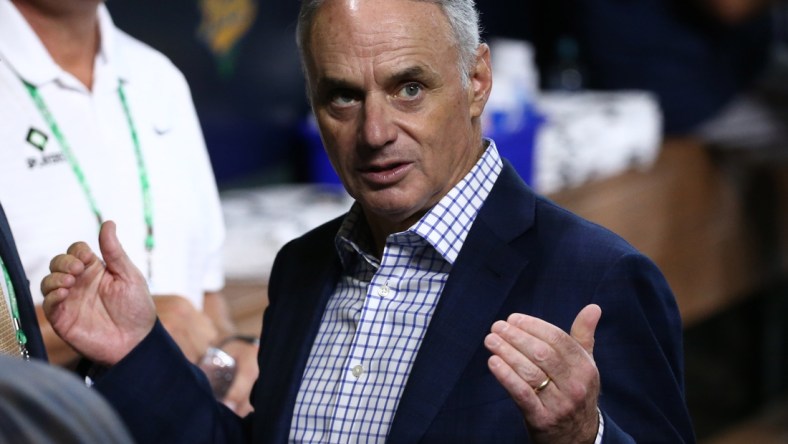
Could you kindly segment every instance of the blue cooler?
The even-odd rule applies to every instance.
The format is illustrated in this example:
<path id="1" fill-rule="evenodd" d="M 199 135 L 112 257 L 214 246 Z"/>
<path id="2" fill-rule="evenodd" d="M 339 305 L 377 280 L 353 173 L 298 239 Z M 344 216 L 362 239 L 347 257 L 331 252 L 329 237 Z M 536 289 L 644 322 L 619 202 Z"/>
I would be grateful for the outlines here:
<path id="1" fill-rule="evenodd" d="M 533 106 L 524 106 L 519 116 L 499 111 L 490 112 L 484 128 L 484 136 L 494 140 L 500 155 L 509 161 L 527 184 L 533 188 L 535 177 L 535 144 L 538 131 L 545 119 Z"/>

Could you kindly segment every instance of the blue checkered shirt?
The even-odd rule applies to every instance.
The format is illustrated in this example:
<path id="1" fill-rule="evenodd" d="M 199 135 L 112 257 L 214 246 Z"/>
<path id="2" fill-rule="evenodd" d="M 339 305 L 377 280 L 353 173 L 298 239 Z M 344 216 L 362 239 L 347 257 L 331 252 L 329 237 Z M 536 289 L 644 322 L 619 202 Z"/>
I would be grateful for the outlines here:
<path id="1" fill-rule="evenodd" d="M 381 260 L 375 257 L 369 230 L 359 206 L 355 204 L 346 217 L 336 237 L 336 245 L 343 267 L 343 273 L 328 303 L 307 363 L 296 402 L 290 433 L 292 442 L 371 443 L 385 441 L 414 360 L 450 272 L 471 226 L 501 171 L 502 163 L 493 141 L 488 141 L 488 147 L 471 171 L 409 230 L 388 235 Z"/>

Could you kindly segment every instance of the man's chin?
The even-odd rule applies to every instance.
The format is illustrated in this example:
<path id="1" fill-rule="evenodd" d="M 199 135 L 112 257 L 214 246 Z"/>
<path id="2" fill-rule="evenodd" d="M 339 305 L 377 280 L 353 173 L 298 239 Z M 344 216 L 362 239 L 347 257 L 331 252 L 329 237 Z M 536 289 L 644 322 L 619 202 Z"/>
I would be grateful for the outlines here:
<path id="1" fill-rule="evenodd" d="M 368 219 L 371 224 L 386 225 L 397 228 L 390 232 L 404 231 L 417 222 L 426 211 L 423 206 L 415 205 L 413 201 L 409 201 L 404 199 L 381 199 L 377 195 L 375 199 L 370 199 L 365 202 L 360 202 Z"/>

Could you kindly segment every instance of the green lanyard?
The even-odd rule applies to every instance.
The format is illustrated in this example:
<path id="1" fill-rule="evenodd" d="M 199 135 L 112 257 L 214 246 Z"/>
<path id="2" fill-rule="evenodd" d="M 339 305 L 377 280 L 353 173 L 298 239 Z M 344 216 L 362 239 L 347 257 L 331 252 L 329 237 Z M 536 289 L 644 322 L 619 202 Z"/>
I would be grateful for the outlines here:
<path id="1" fill-rule="evenodd" d="M 137 133 L 125 95 L 122 83 L 119 79 L 117 91 L 130 131 L 135 153 L 143 202 L 143 214 L 146 227 L 146 234 L 144 243 L 147 254 L 148 277 L 149 281 L 152 274 L 151 257 L 154 247 L 153 224 L 153 207 L 150 190 L 150 185 L 147 170 L 142 153 Z M 58 142 L 73 171 L 100 226 L 103 221 L 102 216 L 83 171 L 58 125 L 35 85 L 22 80 L 33 101 Z"/>
<path id="2" fill-rule="evenodd" d="M 29 353 L 26 347 L 27 339 L 22 329 L 16 296 L 12 281 L 2 258 L 0 258 L 0 268 L 1 268 L 8 292 L 8 296 L 10 303 L 12 317 L 16 334 L 16 338 L 20 348 L 20 353 L 25 360 L 29 360 Z M 5 301 L 0 301 L 0 303 L 5 303 Z"/>

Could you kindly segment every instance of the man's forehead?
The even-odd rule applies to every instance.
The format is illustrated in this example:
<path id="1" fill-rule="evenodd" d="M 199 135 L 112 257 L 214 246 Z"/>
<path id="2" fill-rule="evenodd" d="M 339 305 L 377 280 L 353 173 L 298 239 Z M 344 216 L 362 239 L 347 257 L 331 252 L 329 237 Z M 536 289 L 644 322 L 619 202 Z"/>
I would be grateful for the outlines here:
<path id="1" fill-rule="evenodd" d="M 345 58 L 367 59 L 378 64 L 388 64 L 401 65 L 401 60 L 414 59 L 406 64 L 418 64 L 418 58 L 427 58 L 423 63 L 429 64 L 429 59 L 456 46 L 448 22 L 439 10 L 424 10 L 417 7 L 413 10 L 414 5 L 424 5 L 435 6 L 430 3 L 410 0 L 355 0 L 368 4 L 355 12 L 343 8 L 347 5 L 354 6 L 350 0 L 335 0 L 341 9 L 321 9 L 315 19 L 311 31 L 309 48 L 314 61 L 335 60 Z M 392 2 L 400 5 L 385 4 L 378 8 L 369 8 L 374 4 L 381 5 L 381 2 Z"/>
<path id="2" fill-rule="evenodd" d="M 419 22 L 425 19 L 432 21 L 433 26 L 439 25 L 436 20 L 448 23 L 447 18 L 438 2 L 426 0 L 325 0 L 318 7 L 313 16 L 313 22 L 319 22 L 321 17 L 327 20 L 329 26 L 344 22 L 356 22 L 360 25 L 367 24 L 374 27 L 389 26 L 398 23 L 402 25 Z M 375 21 L 369 21 L 373 16 Z"/>
<path id="3" fill-rule="evenodd" d="M 318 5 L 318 9 L 328 4 L 339 4 L 349 10 L 356 11 L 360 9 L 363 5 L 374 3 L 377 1 L 385 2 L 391 4 L 396 2 L 411 3 L 420 3 L 431 4 L 439 6 L 439 0 L 321 0 L 316 1 Z"/>

